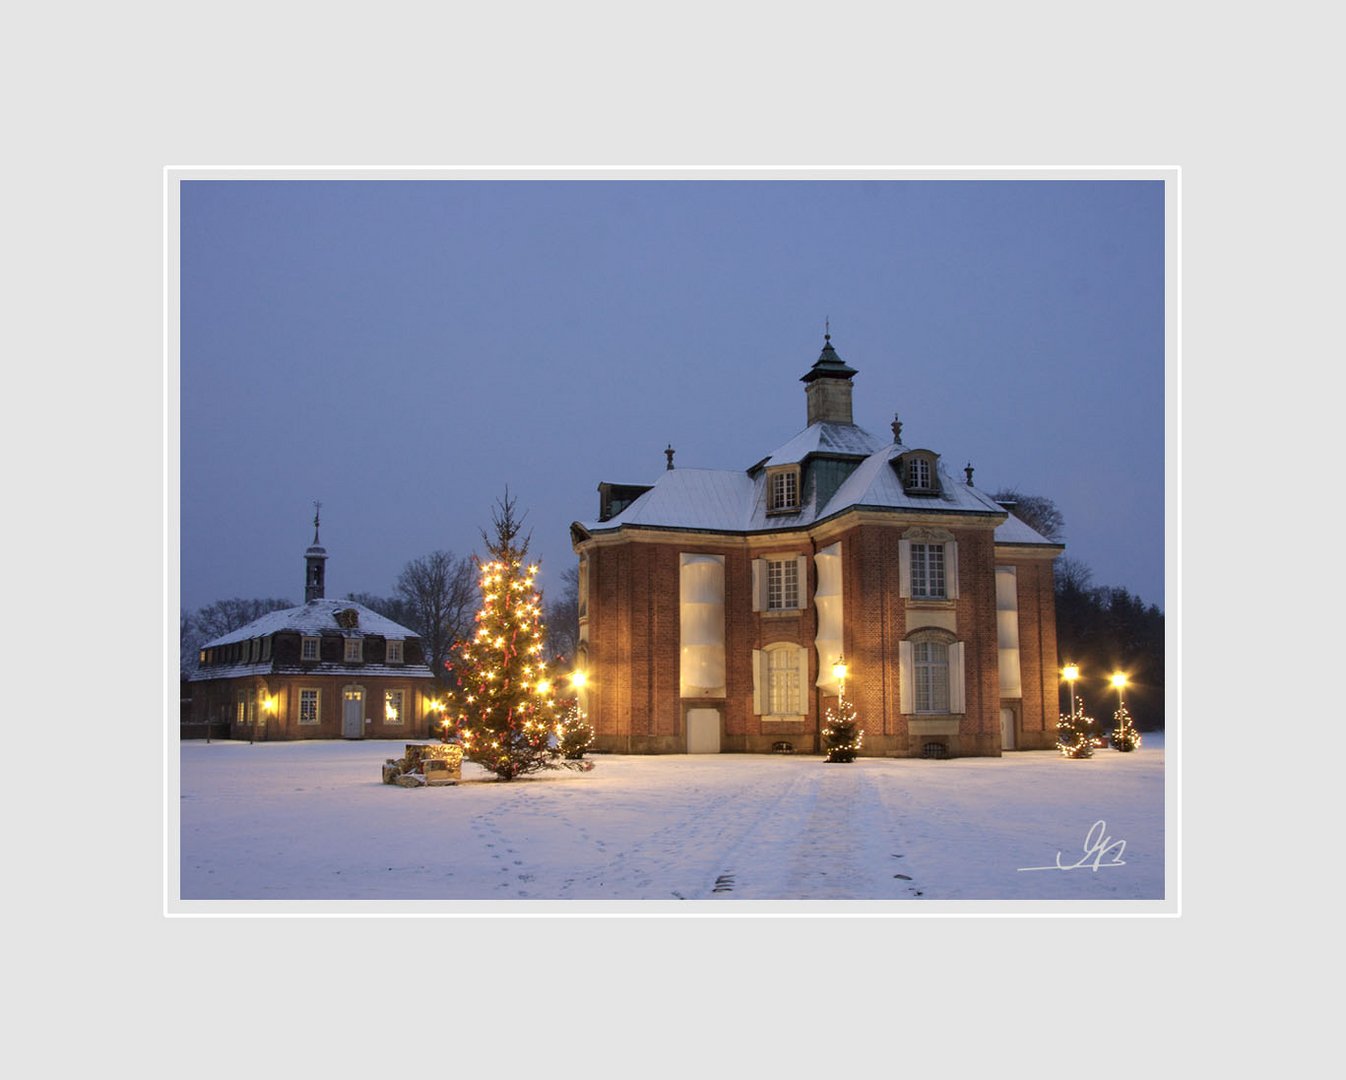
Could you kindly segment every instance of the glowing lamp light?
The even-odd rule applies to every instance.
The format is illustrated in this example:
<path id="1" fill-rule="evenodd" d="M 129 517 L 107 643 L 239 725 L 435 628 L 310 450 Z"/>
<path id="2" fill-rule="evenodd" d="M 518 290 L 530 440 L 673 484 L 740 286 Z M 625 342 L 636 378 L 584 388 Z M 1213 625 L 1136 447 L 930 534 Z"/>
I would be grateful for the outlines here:
<path id="1" fill-rule="evenodd" d="M 844 657 L 838 657 L 831 670 L 834 678 L 839 682 L 844 683 L 848 673 L 848 667 L 844 660 Z"/>
<path id="2" fill-rule="evenodd" d="M 577 690 L 585 687 L 587 683 L 587 677 L 584 671 L 574 671 L 570 677 L 570 681 L 573 688 Z"/>
<path id="3" fill-rule="evenodd" d="M 1118 672 L 1111 675 L 1110 680 L 1112 686 L 1120 691 L 1126 687 L 1128 683 L 1128 679 L 1125 673 Z"/>
<path id="4" fill-rule="evenodd" d="M 549 680 L 544 679 L 537 682 L 537 690 L 539 694 L 545 695 L 549 693 L 551 689 L 551 684 Z"/>
<path id="5" fill-rule="evenodd" d="M 1074 664 L 1067 664 L 1062 670 L 1062 678 L 1066 681 L 1072 683 L 1080 677 L 1079 666 Z"/>

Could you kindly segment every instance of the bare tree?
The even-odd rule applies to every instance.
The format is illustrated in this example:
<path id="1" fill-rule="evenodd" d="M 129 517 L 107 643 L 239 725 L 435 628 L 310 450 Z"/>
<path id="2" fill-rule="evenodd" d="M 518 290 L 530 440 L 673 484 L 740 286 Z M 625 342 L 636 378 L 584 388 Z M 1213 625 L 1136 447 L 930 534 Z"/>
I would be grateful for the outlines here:
<path id="1" fill-rule="evenodd" d="M 546 625 L 548 637 L 549 651 L 562 657 L 567 668 L 573 667 L 579 640 L 579 616 L 578 593 L 579 568 L 576 563 L 565 569 L 560 575 L 561 585 L 560 595 L 546 605 Z"/>
<path id="2" fill-rule="evenodd" d="M 1013 488 L 1002 488 L 993 494 L 992 498 L 1003 504 L 1013 504 L 1007 507 L 1011 513 L 1048 540 L 1055 542 L 1063 542 L 1065 534 L 1065 517 L 1051 498 L 1044 496 L 1024 494 Z"/>
<path id="3" fill-rule="evenodd" d="M 401 601 L 406 625 L 420 636 L 425 649 L 427 662 L 438 679 L 446 679 L 444 664 L 455 640 L 468 636 L 475 611 L 475 573 L 470 561 L 446 551 L 437 551 L 407 563 L 396 582 L 397 599 Z"/>

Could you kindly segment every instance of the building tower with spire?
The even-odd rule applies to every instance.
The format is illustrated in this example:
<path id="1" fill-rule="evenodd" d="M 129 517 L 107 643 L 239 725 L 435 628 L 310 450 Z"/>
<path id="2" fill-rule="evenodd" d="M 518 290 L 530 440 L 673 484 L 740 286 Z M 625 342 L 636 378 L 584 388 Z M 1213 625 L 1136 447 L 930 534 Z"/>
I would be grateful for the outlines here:
<path id="1" fill-rule="evenodd" d="M 315 515 L 313 520 L 315 531 L 313 542 L 305 553 L 306 567 L 305 602 L 323 599 L 325 595 L 325 563 L 328 557 L 319 540 L 320 509 L 321 503 L 315 502 Z"/>

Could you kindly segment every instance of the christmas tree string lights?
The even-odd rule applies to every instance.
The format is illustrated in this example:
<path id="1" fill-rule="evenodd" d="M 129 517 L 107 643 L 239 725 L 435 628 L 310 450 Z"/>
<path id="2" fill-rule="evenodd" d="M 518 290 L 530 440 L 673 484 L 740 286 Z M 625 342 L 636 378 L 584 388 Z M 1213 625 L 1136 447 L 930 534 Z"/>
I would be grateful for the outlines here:
<path id="1" fill-rule="evenodd" d="M 542 618 L 542 600 L 534 585 L 539 566 L 526 563 L 528 540 L 519 541 L 521 523 L 514 515 L 514 502 L 507 494 L 494 518 L 495 538 L 485 538 L 492 561 L 478 564 L 482 604 L 475 617 L 477 628 L 471 640 L 454 642 L 455 660 L 450 663 L 457 689 L 449 695 L 453 732 L 467 757 L 504 781 L 551 766 L 556 755 L 553 739 L 559 710 L 544 652 L 545 628 Z"/>
<path id="2" fill-rule="evenodd" d="M 1063 757 L 1075 759 L 1091 758 L 1098 738 L 1094 728 L 1095 721 L 1085 714 L 1082 699 L 1072 703 L 1072 711 L 1068 714 L 1061 714 L 1058 723 L 1057 748 Z"/>
<path id="3" fill-rule="evenodd" d="M 844 695 L 844 683 L 835 706 L 829 706 L 826 712 L 822 732 L 828 750 L 825 762 L 853 762 L 861 748 L 863 736 L 854 706 Z"/>
<path id="4" fill-rule="evenodd" d="M 1123 703 L 1116 711 L 1113 718 L 1113 729 L 1110 733 L 1109 740 L 1112 747 L 1120 752 L 1128 752 L 1138 749 L 1141 744 L 1141 735 L 1135 727 L 1131 717 Z"/>

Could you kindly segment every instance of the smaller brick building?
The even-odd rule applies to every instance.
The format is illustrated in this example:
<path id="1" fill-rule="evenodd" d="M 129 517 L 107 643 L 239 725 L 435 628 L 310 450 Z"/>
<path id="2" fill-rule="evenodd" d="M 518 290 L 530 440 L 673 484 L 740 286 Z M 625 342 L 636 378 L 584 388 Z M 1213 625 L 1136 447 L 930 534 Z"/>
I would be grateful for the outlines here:
<path id="1" fill-rule="evenodd" d="M 426 738 L 431 732 L 435 684 L 416 633 L 359 604 L 323 598 L 326 552 L 318 543 L 315 518 L 315 542 L 306 552 L 306 604 L 273 612 L 201 646 L 197 671 L 192 676 L 191 711 L 195 725 L 228 723 L 231 738 L 280 740 L 348 738 Z"/>

